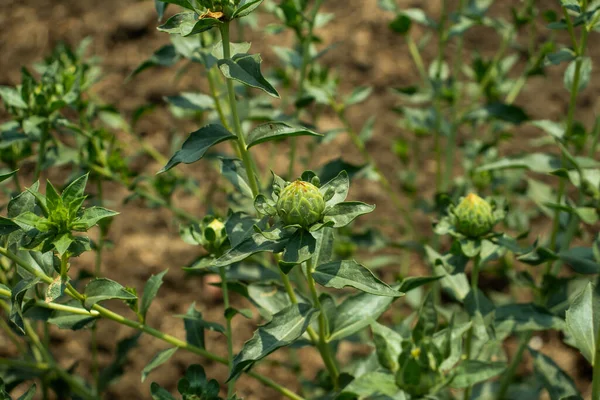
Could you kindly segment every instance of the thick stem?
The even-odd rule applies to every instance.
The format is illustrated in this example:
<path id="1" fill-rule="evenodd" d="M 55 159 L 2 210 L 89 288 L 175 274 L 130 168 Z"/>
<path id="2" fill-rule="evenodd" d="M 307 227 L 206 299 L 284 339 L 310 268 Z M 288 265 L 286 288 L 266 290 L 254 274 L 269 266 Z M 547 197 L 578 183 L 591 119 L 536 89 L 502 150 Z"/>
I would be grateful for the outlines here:
<path id="1" fill-rule="evenodd" d="M 228 361 L 230 368 L 233 364 L 233 333 L 231 321 L 231 318 L 226 318 L 226 330 L 228 357 Z M 229 299 L 229 295 L 227 283 L 226 272 L 225 267 L 221 267 L 219 271 L 220 273 L 224 305 L 225 310 L 228 310 L 230 306 Z M 228 398 L 232 396 L 235 390 L 235 379 L 231 379 L 228 383 Z"/>
<path id="2" fill-rule="evenodd" d="M 481 261 L 481 257 L 479 254 L 473 258 L 473 267 L 471 275 L 471 292 L 475 300 L 475 306 L 476 304 L 475 312 L 479 312 L 478 284 L 479 278 L 479 272 Z M 472 353 L 472 343 L 474 330 L 472 326 L 471 326 L 467 334 L 465 346 L 465 357 L 467 360 L 471 359 Z M 464 396 L 464 400 L 469 400 L 471 396 L 472 391 L 472 387 L 470 386 L 465 389 Z"/>
<path id="3" fill-rule="evenodd" d="M 311 258 L 307 262 L 307 268 L 306 272 L 308 285 L 311 294 L 313 305 L 318 309 L 319 315 L 318 319 L 319 327 L 319 346 L 321 350 L 321 354 L 326 367 L 331 377 L 334 388 L 337 390 L 339 383 L 339 374 L 334 355 L 331 353 L 331 349 L 327 341 L 327 322 L 325 314 L 320 302 L 314 279 L 311 274 L 314 272 L 314 267 Z"/>
<path id="4" fill-rule="evenodd" d="M 228 96 L 238 145 L 239 151 L 248 176 L 249 184 L 255 198 L 260 192 L 258 185 L 253 165 L 254 164 L 247 149 L 244 135 L 238 113 L 237 105 L 233 83 L 232 79 L 227 79 Z M 222 38 L 223 53 L 225 59 L 230 59 L 231 55 L 229 33 L 229 21 L 220 25 L 220 30 Z"/>

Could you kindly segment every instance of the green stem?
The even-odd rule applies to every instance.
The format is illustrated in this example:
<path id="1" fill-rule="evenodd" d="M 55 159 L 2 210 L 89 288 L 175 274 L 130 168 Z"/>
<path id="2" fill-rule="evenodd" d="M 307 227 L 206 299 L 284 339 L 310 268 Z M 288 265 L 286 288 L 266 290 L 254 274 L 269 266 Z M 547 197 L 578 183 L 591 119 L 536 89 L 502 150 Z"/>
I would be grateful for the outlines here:
<path id="1" fill-rule="evenodd" d="M 236 98 L 232 79 L 227 79 L 227 83 L 228 95 L 235 131 L 237 138 L 238 147 L 247 173 L 250 187 L 255 198 L 260 192 L 258 185 L 251 157 L 247 149 L 244 135 L 238 113 Z M 222 43 L 224 58 L 226 59 L 230 59 L 231 55 L 229 33 L 229 22 L 226 22 L 220 25 L 220 30 L 222 38 Z"/>
<path id="2" fill-rule="evenodd" d="M 319 315 L 318 319 L 319 327 L 319 346 L 321 349 L 321 354 L 326 367 L 329 373 L 335 390 L 337 390 L 339 385 L 339 374 L 335 359 L 331 351 L 331 349 L 327 341 L 327 322 L 325 314 L 320 302 L 314 279 L 312 275 L 314 268 L 311 258 L 307 262 L 306 274 L 308 285 L 311 294 L 313 305 L 318 309 Z"/>
<path id="3" fill-rule="evenodd" d="M 478 284 L 479 278 L 479 273 L 481 261 L 481 257 L 479 254 L 473 258 L 473 267 L 471 275 L 471 291 L 475 300 L 475 312 L 479 312 Z M 467 360 L 471 359 L 472 353 L 472 343 L 474 330 L 472 326 L 471 326 L 467 334 L 465 346 L 465 357 Z M 472 391 L 472 387 L 468 386 L 465 390 L 464 395 L 464 400 L 469 400 L 471 396 Z"/>
<path id="4" fill-rule="evenodd" d="M 504 373 L 501 380 L 499 389 L 496 395 L 495 400 L 504 400 L 510 384 L 521 362 L 523 354 L 533 334 L 533 331 L 529 331 L 523 333 L 520 338 L 519 345 L 516 352 L 507 369 Z"/>
<path id="5" fill-rule="evenodd" d="M 34 178 L 36 181 L 40 178 L 42 166 L 45 161 L 46 147 L 47 142 L 49 133 L 49 129 L 47 123 L 43 123 L 42 131 L 38 151 L 38 155 L 37 162 L 35 167 Z"/>
<path id="6" fill-rule="evenodd" d="M 12 178 L 13 182 L 15 186 L 16 192 L 19 193 L 22 191 L 22 187 L 20 181 L 20 177 L 19 179 L 18 173 L 15 173 Z M 11 166 L 11 167 L 12 170 L 17 170 L 17 169 L 16 165 Z"/>
<path id="7" fill-rule="evenodd" d="M 429 79 L 424 63 L 423 59 L 421 55 L 418 47 L 411 35 L 406 35 L 406 41 L 408 48 L 410 54 L 412 59 L 423 82 L 428 83 Z"/>
<path id="8" fill-rule="evenodd" d="M 65 252 L 61 257 L 60 273 L 62 282 L 64 283 L 68 282 L 69 259 L 69 257 L 68 252 Z"/>
<path id="9" fill-rule="evenodd" d="M 188 351 L 224 365 L 228 365 L 228 360 L 204 349 L 190 344 L 173 336 L 164 333 L 139 322 L 128 319 L 118 314 L 97 304 L 92 307 L 92 310 L 97 312 L 102 317 L 143 332 L 172 345 Z M 26 270 L 33 275 L 41 279 L 44 283 L 51 284 L 54 280 L 42 271 L 32 268 L 27 262 L 5 248 L 0 247 L 0 255 L 5 256 Z M 249 372 L 247 374 L 267 386 L 277 391 L 284 396 L 294 400 L 305 400 L 291 391 L 259 373 Z M 67 284 L 65 292 L 67 295 L 81 302 L 85 301 L 85 297 L 74 288 L 71 284 Z"/>
<path id="10" fill-rule="evenodd" d="M 442 125 L 442 99 L 440 91 L 441 91 L 441 73 L 447 39 L 446 41 L 446 30 L 445 30 L 447 19 L 447 0 L 442 0 L 442 9 L 438 33 L 438 44 L 437 65 L 437 69 L 435 78 L 439 87 L 434 87 L 434 94 L 435 98 L 434 102 L 434 106 L 436 114 L 436 120 L 434 136 L 434 146 L 436 165 L 436 193 L 443 191 L 442 171 L 442 156 L 441 147 Z"/>
<path id="11" fill-rule="evenodd" d="M 226 317 L 226 322 L 227 351 L 228 357 L 228 363 L 230 367 L 233 365 L 233 331 L 232 329 L 231 318 Z M 221 279 L 221 284 L 223 295 L 224 307 L 227 312 L 230 306 L 229 299 L 229 295 L 227 283 L 226 272 L 225 267 L 221 267 L 219 271 Z M 231 379 L 228 383 L 228 398 L 234 394 L 235 388 L 235 379 Z"/>

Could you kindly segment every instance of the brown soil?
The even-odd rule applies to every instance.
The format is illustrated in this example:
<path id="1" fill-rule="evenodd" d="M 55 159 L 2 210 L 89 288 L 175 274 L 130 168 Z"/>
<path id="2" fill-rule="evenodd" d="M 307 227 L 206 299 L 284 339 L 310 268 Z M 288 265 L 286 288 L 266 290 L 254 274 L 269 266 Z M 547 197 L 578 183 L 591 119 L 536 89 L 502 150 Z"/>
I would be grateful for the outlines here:
<path id="1" fill-rule="evenodd" d="M 156 31 L 156 15 L 151 1 L 126 2 L 115 0 L 1 0 L 0 22 L 0 85 L 15 85 L 20 81 L 20 65 L 29 66 L 46 54 L 61 40 L 75 45 L 86 36 L 93 37 L 92 53 L 101 57 L 105 78 L 94 88 L 98 96 L 128 114 L 143 103 L 158 103 L 163 96 L 204 88 L 201 70 L 192 68 L 180 81 L 174 81 L 173 70 L 154 69 L 125 84 L 124 78 L 157 48 L 168 42 L 167 36 Z M 406 86 L 416 81 L 417 75 L 402 39 L 389 31 L 387 24 L 392 16 L 379 10 L 375 0 L 326 1 L 325 10 L 336 13 L 336 19 L 325 29 L 318 32 L 324 43 L 340 42 L 323 61 L 338 70 L 342 79 L 341 91 L 348 92 L 358 86 L 371 85 L 376 91 L 364 105 L 351 110 L 350 120 L 358 130 L 367 118 L 375 113 L 378 117 L 375 136 L 369 146 L 383 170 L 394 181 L 399 164 L 389 147 L 396 137 L 410 134 L 397 128 L 397 116 L 389 110 L 397 101 L 387 88 Z M 173 314 L 183 314 L 194 300 L 207 319 L 222 321 L 221 301 L 216 293 L 198 280 L 186 277 L 180 268 L 196 256 L 198 249 L 182 243 L 169 211 L 145 209 L 139 202 L 123 205 L 121 201 L 127 193 L 115 185 L 105 189 L 110 197 L 107 206 L 122 212 L 111 229 L 110 239 L 116 245 L 105 253 L 103 269 L 106 276 L 140 291 L 150 275 L 169 268 L 165 283 L 152 307 L 148 321 L 151 326 L 179 337 L 184 337 L 183 323 Z M 149 399 L 149 381 L 155 381 L 172 389 L 188 364 L 203 363 L 209 377 L 224 381 L 226 368 L 180 351 L 144 383 L 140 383 L 140 371 L 165 344 L 145 335 L 128 362 L 126 375 L 106 394 L 105 399 Z M 562 68 L 555 68 L 547 78 L 533 77 L 516 102 L 524 107 L 532 117 L 558 120 L 565 115 L 568 96 L 562 85 Z M 194 123 L 175 120 L 162 105 L 144 118 L 136 129 L 165 155 L 170 155 L 169 142 L 174 134 L 181 135 L 194 129 Z M 52 350 L 64 368 L 79 362 L 76 372 L 89 377 L 89 333 L 53 330 Z M 542 345 L 566 371 L 578 376 L 580 389 L 587 393 L 590 373 L 579 368 L 580 356 L 555 340 L 545 340 Z M 109 364 L 117 341 L 133 333 L 131 329 L 103 320 L 99 325 L 101 366 Z M 376 218 L 399 218 L 377 183 L 366 183 L 354 187 L 354 198 L 377 204 Z M 357 163 L 363 161 L 343 136 L 318 152 L 315 165 L 343 154 L 346 160 Z M 589 126 L 594 117 L 600 90 L 600 82 L 595 80 L 581 96 L 577 117 Z M 242 377 L 237 386 L 239 396 L 249 400 L 276 399 L 278 394 L 247 377 Z M 465 47 L 487 54 L 495 52 L 498 45 L 497 37 L 489 32 L 475 32 L 468 35 Z M 297 378 L 283 367 L 265 363 L 256 369 L 294 390 L 298 389 Z M 182 170 L 199 178 L 201 190 L 210 190 L 211 184 L 218 176 L 214 169 L 197 164 Z M 425 195 L 433 194 L 434 160 L 424 158 L 418 185 Z M 237 350 L 251 336 L 257 322 L 236 317 L 234 324 Z M 269 45 L 282 39 L 256 40 L 253 51 L 262 53 L 267 66 L 278 62 Z M 311 350 L 301 350 L 300 356 L 306 374 L 311 378 L 321 366 Z M 179 205 L 195 215 L 202 216 L 207 207 L 190 196 L 180 195 Z M 402 7 L 425 7 L 431 15 L 439 15 L 438 2 L 400 1 Z M 208 333 L 207 340 L 210 349 L 220 354 L 225 354 L 224 338 Z M 517 0 L 506 0 L 495 6 L 494 12 L 506 15 Z M 76 262 L 74 268 L 92 270 L 93 256 L 84 256 Z M 162 166 L 144 159 L 140 166 L 145 173 L 152 174 Z M 325 115 L 320 130 L 340 126 L 333 115 Z M 287 155 L 280 151 L 275 168 L 283 173 Z M 12 352 L 6 340 L 0 336 L 0 354 Z M 414 275 L 426 273 L 420 261 L 414 258 Z M 287 353 L 278 351 L 271 359 L 286 362 Z M 263 166 L 267 164 L 267 152 L 257 154 L 258 163 Z M 423 56 L 429 61 L 436 54 L 433 45 Z M 350 359 L 353 354 L 351 349 L 345 349 L 341 358 Z M 598 46 L 589 46 L 596 60 L 600 50 Z M 532 134 L 524 128 L 514 132 L 516 138 L 523 134 Z M 422 219 L 424 233 L 429 227 L 429 220 Z M 110 302 L 109 307 L 120 308 L 119 304 Z"/>

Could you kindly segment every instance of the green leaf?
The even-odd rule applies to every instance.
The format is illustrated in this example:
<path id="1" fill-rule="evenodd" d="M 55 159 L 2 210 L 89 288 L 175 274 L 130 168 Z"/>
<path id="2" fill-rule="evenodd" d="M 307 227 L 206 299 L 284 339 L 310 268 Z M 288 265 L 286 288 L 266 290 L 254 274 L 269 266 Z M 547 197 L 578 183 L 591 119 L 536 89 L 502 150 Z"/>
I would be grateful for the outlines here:
<path id="1" fill-rule="evenodd" d="M 402 393 L 396 385 L 394 375 L 386 372 L 370 371 L 356 378 L 343 389 L 342 393 L 356 396 L 360 399 L 379 399 L 383 400 L 404 399 L 407 397 L 397 397 L 398 393 Z M 341 399 L 346 397 L 337 397 Z"/>
<path id="2" fill-rule="evenodd" d="M 292 344 L 305 332 L 317 310 L 306 304 L 294 304 L 274 315 L 272 320 L 258 329 L 250 340 L 245 343 L 240 353 L 234 359 L 228 381 L 236 377 L 245 369 L 261 359 L 267 356 L 279 348 Z"/>
<path id="3" fill-rule="evenodd" d="M 227 235 L 231 244 L 232 248 L 236 247 L 243 241 L 249 237 L 255 232 L 254 227 L 256 225 L 263 229 L 265 228 L 265 222 L 245 214 L 240 212 L 236 212 L 229 216 L 225 224 Z"/>
<path id="4" fill-rule="evenodd" d="M 567 328 L 574 340 L 577 347 L 592 366 L 595 362 L 596 348 L 598 337 L 600 333 L 600 297 L 596 289 L 592 283 L 588 283 L 573 299 L 570 307 L 566 312 L 566 320 Z"/>
<path id="5" fill-rule="evenodd" d="M 154 400 L 176 400 L 167 390 L 161 387 L 158 383 L 154 382 L 152 382 L 150 387 L 152 398 Z"/>
<path id="6" fill-rule="evenodd" d="M 530 348 L 528 349 L 534 360 L 534 367 L 536 375 L 540 378 L 549 393 L 551 400 L 559 400 L 569 396 L 581 396 L 570 376 L 565 372 L 549 357 Z"/>
<path id="7" fill-rule="evenodd" d="M 328 339 L 329 342 L 342 339 L 351 335 L 368 326 L 387 310 L 396 297 L 382 296 L 365 293 L 361 293 L 349 297 L 342 302 L 337 308 L 334 317 L 330 321 L 331 328 L 330 329 L 331 333 Z"/>
<path id="8" fill-rule="evenodd" d="M 165 101 L 172 106 L 186 110 L 190 110 L 198 112 L 210 111 L 215 109 L 215 102 L 213 98 L 205 94 L 199 93 L 188 92 L 184 92 L 178 95 L 165 97 Z"/>
<path id="9" fill-rule="evenodd" d="M 574 248 L 559 252 L 558 256 L 562 261 L 576 272 L 582 274 L 596 274 L 600 273 L 600 264 L 595 260 L 592 248 L 586 247 L 572 247 Z"/>
<path id="10" fill-rule="evenodd" d="M 152 275 L 145 284 L 141 301 L 140 308 L 140 313 L 145 320 L 145 318 L 147 313 L 153 300 L 156 296 L 163 282 L 163 278 L 168 271 L 168 269 L 156 275 Z"/>
<path id="11" fill-rule="evenodd" d="M 247 149 L 258 144 L 273 140 L 277 140 L 289 137 L 302 136 L 311 136 L 322 137 L 322 134 L 314 132 L 303 127 L 295 127 L 283 122 L 270 122 L 258 126 L 249 133 L 247 139 Z"/>
<path id="12" fill-rule="evenodd" d="M 48 285 L 45 295 L 45 302 L 48 303 L 52 302 L 57 299 L 64 294 L 64 291 L 66 287 L 66 282 L 63 282 L 59 275 L 52 283 Z"/>
<path id="13" fill-rule="evenodd" d="M 259 7 L 263 0 L 251 0 L 243 2 L 242 1 L 242 5 L 238 6 L 233 15 L 232 18 L 240 18 L 246 16 L 256 9 L 258 7 Z"/>
<path id="14" fill-rule="evenodd" d="M 221 125 L 213 124 L 209 124 L 196 131 L 192 132 L 183 144 L 181 149 L 177 151 L 165 166 L 157 173 L 162 173 L 167 171 L 177 165 L 181 163 L 189 164 L 197 161 L 201 159 L 210 147 L 227 140 L 237 139 L 235 135 L 230 132 Z"/>
<path id="15" fill-rule="evenodd" d="M 157 28 L 158 30 L 172 34 L 178 34 L 182 36 L 188 36 L 206 31 L 222 23 L 222 22 L 214 18 L 206 18 L 198 19 L 198 15 L 194 12 L 181 12 L 183 13 L 176 14 L 170 18 L 162 25 Z"/>
<path id="16" fill-rule="evenodd" d="M 170 348 L 163 350 L 156 354 L 152 360 L 146 365 L 142 371 L 141 380 L 143 383 L 148 375 L 155 369 L 170 359 L 174 353 L 178 350 L 178 346 L 173 348 Z"/>
<path id="17" fill-rule="evenodd" d="M 27 231 L 31 230 L 35 228 L 41 232 L 46 232 L 50 229 L 50 225 L 49 221 L 45 218 L 39 216 L 30 211 L 26 211 L 13 219 L 13 222 L 21 228 L 22 230 Z"/>
<path id="18" fill-rule="evenodd" d="M 178 383 L 178 390 L 182 395 L 184 399 L 215 400 L 222 400 L 218 397 L 220 389 L 219 383 L 215 379 L 207 380 L 205 372 L 202 366 L 195 364 L 188 367 L 183 378 Z M 235 397 L 228 400 L 236 400 Z"/>
<path id="19" fill-rule="evenodd" d="M 420 343 L 425 338 L 431 336 L 436 332 L 439 323 L 438 318 L 438 314 L 435 305 L 435 301 L 432 292 L 430 291 L 420 307 L 418 314 L 418 321 L 412 332 L 412 337 L 415 343 Z"/>
<path id="20" fill-rule="evenodd" d="M 114 217 L 120 213 L 101 207 L 94 206 L 90 208 L 85 209 L 82 214 L 73 221 L 72 228 L 78 231 L 86 231 L 97 224 L 102 220 L 107 218 Z"/>
<path id="21" fill-rule="evenodd" d="M 513 124 L 518 125 L 529 120 L 528 116 L 522 108 L 512 105 L 500 103 L 493 103 L 482 108 L 471 112 L 464 117 L 468 120 L 481 120 L 496 119 Z"/>
<path id="22" fill-rule="evenodd" d="M 367 99 L 371 95 L 373 91 L 373 87 L 359 87 L 355 88 L 345 101 L 345 106 L 349 106 L 361 103 Z"/>
<path id="23" fill-rule="evenodd" d="M 350 182 L 348 174 L 345 170 L 341 170 L 337 176 L 319 188 L 319 190 L 323 195 L 326 199 L 326 206 L 333 206 L 342 202 L 346 199 L 349 191 Z M 330 195 L 332 198 L 327 199 Z"/>
<path id="24" fill-rule="evenodd" d="M 478 172 L 502 169 L 521 168 L 530 170 L 539 173 L 550 173 L 562 167 L 560 159 L 552 155 L 541 153 L 533 153 L 525 156 L 512 158 L 506 158 L 493 162 L 489 163 L 477 168 Z"/>
<path id="25" fill-rule="evenodd" d="M 152 56 L 147 60 L 141 63 L 127 78 L 128 80 L 132 78 L 136 75 L 151 67 L 156 66 L 162 66 L 166 67 L 171 66 L 177 63 L 182 57 L 177 53 L 175 46 L 171 45 L 165 45 L 160 48 L 154 52 Z"/>
<path id="26" fill-rule="evenodd" d="M 24 326 L 24 319 L 23 314 L 22 305 L 25 295 L 29 289 L 34 288 L 40 281 L 39 277 L 34 279 L 24 280 L 19 281 L 13 288 L 11 295 L 11 308 L 9 318 L 12 323 L 25 335 Z"/>
<path id="27" fill-rule="evenodd" d="M 233 158 L 223 158 L 220 158 L 221 164 L 221 173 L 234 187 L 238 192 L 249 198 L 253 198 L 253 194 L 249 182 L 247 172 L 241 160 Z"/>
<path id="28" fill-rule="evenodd" d="M 216 323 L 212 323 L 204 320 L 201 312 L 196 309 L 195 303 L 192 303 L 188 309 L 185 315 L 177 315 L 184 320 L 184 326 L 186 333 L 186 341 L 189 343 L 201 348 L 205 348 L 205 339 L 204 330 L 206 329 L 222 333 L 225 333 L 225 329 L 220 325 Z"/>
<path id="29" fill-rule="evenodd" d="M 562 48 L 556 52 L 548 54 L 546 57 L 545 64 L 548 65 L 557 65 L 563 62 L 568 62 L 574 60 L 576 57 L 576 53 L 572 49 L 568 48 Z"/>
<path id="30" fill-rule="evenodd" d="M 582 58 L 571 61 L 565 72 L 564 79 L 564 84 L 567 90 L 570 92 L 573 90 L 576 69 L 577 67 L 577 63 L 581 63 L 579 80 L 578 82 L 577 91 L 580 92 L 588 86 L 590 80 L 592 68 L 592 61 L 590 57 L 582 57 Z"/>
<path id="31" fill-rule="evenodd" d="M 106 278 L 97 278 L 88 283 L 84 291 L 85 297 L 84 305 L 87 309 L 91 309 L 96 303 L 110 299 L 133 300 L 138 299 L 135 295 L 125 289 L 123 286 L 116 282 Z"/>
<path id="32" fill-rule="evenodd" d="M 303 229 L 298 229 L 289 239 L 284 249 L 282 259 L 280 265 L 285 273 L 288 273 L 294 265 L 300 264 L 312 258 L 316 247 L 316 240 L 309 232 Z"/>
<path id="33" fill-rule="evenodd" d="M 260 233 L 256 233 L 244 240 L 235 247 L 230 250 L 214 262 L 212 266 L 218 267 L 227 266 L 237 262 L 241 261 L 254 254 L 262 252 L 267 252 L 280 253 L 284 248 L 288 241 L 287 237 L 276 240 L 271 240 L 266 238 Z"/>
<path id="34" fill-rule="evenodd" d="M 65 205 L 68 205 L 77 200 L 85 196 L 85 190 L 88 180 L 89 174 L 84 174 L 70 183 L 63 191 L 61 197 Z"/>
<path id="35" fill-rule="evenodd" d="M 0 96 L 5 104 L 5 105 L 17 108 L 24 109 L 28 108 L 28 106 L 23 100 L 19 91 L 14 88 L 6 86 L 0 86 Z"/>
<path id="36" fill-rule="evenodd" d="M 359 216 L 370 213 L 375 209 L 375 205 L 370 205 L 360 202 L 341 202 L 326 210 L 324 215 L 323 222 L 326 224 L 330 222 L 333 222 L 332 228 L 338 228 L 346 226 Z"/>
<path id="37" fill-rule="evenodd" d="M 399 297 L 405 294 L 393 289 L 379 279 L 367 268 L 355 261 L 337 261 L 317 266 L 312 275 L 316 282 L 326 287 L 340 289 L 349 286 L 370 294 L 385 296 Z"/>
<path id="38" fill-rule="evenodd" d="M 55 310 L 47 321 L 47 322 L 57 326 L 61 329 L 79 330 L 84 328 L 93 321 L 99 318 L 98 316 L 79 314 L 75 314 L 69 311 L 61 311 Z M 72 300 L 64 304 L 65 305 L 87 311 L 85 308 L 83 308 L 80 302 L 76 300 Z"/>
<path id="39" fill-rule="evenodd" d="M 462 362 L 461 362 L 455 370 L 456 375 L 450 384 L 451 387 L 456 388 L 464 388 L 472 386 L 477 383 L 485 381 L 502 373 L 506 367 L 506 363 L 496 362 L 487 362 L 475 360 L 467 360 Z"/>
<path id="40" fill-rule="evenodd" d="M 244 54 L 239 54 L 230 59 L 223 59 L 218 61 L 219 68 L 226 78 L 235 80 L 245 85 L 263 90 L 271 96 L 279 98 L 279 94 L 276 90 L 263 76 L 260 69 L 260 65 L 262 61 L 260 55 L 256 54 L 252 55 Z"/>
<path id="41" fill-rule="evenodd" d="M 430 277 L 409 277 L 402 280 L 400 285 L 399 292 L 407 293 L 408 292 L 422 286 L 436 281 L 444 277 L 442 276 L 432 276 Z"/>
<path id="42" fill-rule="evenodd" d="M 19 225 L 7 218 L 3 217 L 0 216 L 0 236 L 2 236 L 7 235 L 20 229 Z"/>
<path id="43" fill-rule="evenodd" d="M 387 327 L 376 322 L 372 322 L 370 326 L 373 336 L 373 341 L 375 345 L 377 357 L 380 364 L 384 367 L 394 372 L 398 370 L 399 366 L 398 362 L 398 358 L 402 351 L 402 343 L 404 339 L 399 333 Z"/>
<path id="44" fill-rule="evenodd" d="M 272 319 L 273 315 L 292 305 L 292 304 L 287 293 L 283 287 L 275 284 L 256 283 L 248 285 L 248 297 L 259 310 L 262 317 L 268 320 Z M 300 303 L 308 304 L 307 300 L 295 290 L 298 301 Z"/>
<path id="45" fill-rule="evenodd" d="M 332 228 L 327 228 L 327 227 L 311 234 L 316 238 L 317 244 L 315 250 L 315 254 L 313 260 L 314 265 L 319 265 L 327 263 L 334 259 L 334 233 Z"/>
<path id="46" fill-rule="evenodd" d="M 524 304 L 510 304 L 497 307 L 495 313 L 495 321 L 494 325 L 497 332 L 501 332 L 507 335 L 514 332 L 540 331 L 553 329 L 560 330 L 564 327 L 564 321 L 560 318 L 554 315 L 546 309 L 532 303 L 526 303 Z"/>
<path id="47" fill-rule="evenodd" d="M 0 182 L 2 182 L 8 179 L 9 179 L 16 174 L 17 170 L 14 171 L 2 174 L 0 174 Z"/>

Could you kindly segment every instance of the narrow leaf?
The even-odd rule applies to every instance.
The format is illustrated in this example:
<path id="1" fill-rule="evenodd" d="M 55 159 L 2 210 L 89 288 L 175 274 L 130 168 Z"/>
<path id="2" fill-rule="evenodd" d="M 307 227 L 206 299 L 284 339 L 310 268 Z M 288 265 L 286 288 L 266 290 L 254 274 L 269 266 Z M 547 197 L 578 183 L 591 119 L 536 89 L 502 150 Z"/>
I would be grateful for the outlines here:
<path id="1" fill-rule="evenodd" d="M 399 297 L 405 294 L 393 289 L 375 276 L 369 269 L 355 261 L 340 261 L 332 262 L 318 266 L 312 274 L 316 282 L 326 287 L 341 289 L 347 286 L 353 287 L 366 293 L 383 296 Z"/>
<path id="2" fill-rule="evenodd" d="M 155 369 L 170 359 L 174 353 L 178 350 L 178 346 L 160 351 L 143 369 L 141 377 L 141 381 L 144 382 L 148 375 Z"/>
<path id="3" fill-rule="evenodd" d="M 231 79 L 235 80 L 245 85 L 263 90 L 270 95 L 278 98 L 279 95 L 275 88 L 264 78 L 260 69 L 260 65 L 262 61 L 260 55 L 256 54 L 252 55 L 244 54 L 239 54 L 230 59 L 223 59 L 218 61 L 219 68 L 225 77 Z"/>
<path id="4" fill-rule="evenodd" d="M 106 300 L 111 299 L 134 300 L 138 297 L 126 290 L 123 286 L 116 282 L 106 278 L 99 278 L 91 281 L 86 287 L 84 292 L 85 296 L 84 306 L 88 309 L 90 309 L 97 303 Z"/>
<path id="5" fill-rule="evenodd" d="M 247 149 L 258 144 L 273 140 L 283 139 L 288 137 L 303 136 L 314 136 L 319 137 L 323 136 L 322 134 L 309 130 L 303 127 L 295 127 L 283 122 L 271 122 L 260 125 L 252 130 L 247 137 Z"/>

